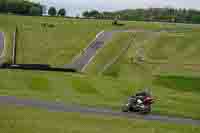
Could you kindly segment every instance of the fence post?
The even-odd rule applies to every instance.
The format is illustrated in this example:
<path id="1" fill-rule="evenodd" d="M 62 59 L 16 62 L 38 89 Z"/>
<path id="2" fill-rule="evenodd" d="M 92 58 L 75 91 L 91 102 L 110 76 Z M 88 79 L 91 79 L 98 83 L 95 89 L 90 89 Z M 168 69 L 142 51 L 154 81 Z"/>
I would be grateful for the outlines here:
<path id="1" fill-rule="evenodd" d="M 17 39 L 18 29 L 16 25 L 16 28 L 13 34 L 13 43 L 12 56 L 12 64 L 16 64 L 16 51 Z"/>

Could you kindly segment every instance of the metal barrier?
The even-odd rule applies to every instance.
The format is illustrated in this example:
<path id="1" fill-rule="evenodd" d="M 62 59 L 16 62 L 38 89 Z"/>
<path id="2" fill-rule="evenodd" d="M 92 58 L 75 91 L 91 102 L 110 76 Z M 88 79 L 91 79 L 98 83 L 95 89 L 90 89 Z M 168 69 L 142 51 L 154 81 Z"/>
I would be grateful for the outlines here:
<path id="1" fill-rule="evenodd" d="M 0 68 L 5 69 L 14 69 L 29 70 L 34 70 L 49 71 L 53 71 L 68 72 L 76 72 L 78 71 L 74 68 L 65 68 L 51 67 L 50 65 L 46 64 L 2 64 L 0 67 Z"/>

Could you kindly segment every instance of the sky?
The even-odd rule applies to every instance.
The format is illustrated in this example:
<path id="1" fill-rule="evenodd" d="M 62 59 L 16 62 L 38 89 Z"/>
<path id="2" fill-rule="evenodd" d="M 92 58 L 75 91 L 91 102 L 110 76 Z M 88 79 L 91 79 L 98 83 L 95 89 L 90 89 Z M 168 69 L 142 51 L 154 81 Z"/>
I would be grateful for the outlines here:
<path id="1" fill-rule="evenodd" d="M 105 10 L 109 11 L 127 9 L 143 8 L 156 7 L 165 7 L 184 8 L 189 8 L 200 9 L 200 0 L 31 0 L 34 1 L 39 2 L 42 4 L 49 6 L 54 6 L 58 8 L 66 8 L 68 11 L 68 15 L 77 15 L 81 13 L 81 12 L 85 10 L 96 9 L 101 11 Z"/>

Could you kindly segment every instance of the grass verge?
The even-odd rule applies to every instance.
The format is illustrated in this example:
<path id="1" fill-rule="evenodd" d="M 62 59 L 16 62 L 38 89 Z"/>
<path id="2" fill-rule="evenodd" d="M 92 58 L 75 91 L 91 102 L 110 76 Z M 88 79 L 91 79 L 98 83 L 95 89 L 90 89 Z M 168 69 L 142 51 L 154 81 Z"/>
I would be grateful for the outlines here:
<path id="1" fill-rule="evenodd" d="M 15 132 L 16 133 L 55 133 L 55 132 L 60 133 L 66 132 L 69 133 L 100 133 L 104 132 L 105 133 L 127 133 L 131 132 L 138 133 L 156 133 L 160 132 L 165 133 L 195 133 L 200 132 L 200 128 L 196 126 L 186 125 L 180 125 L 164 123 L 155 122 L 151 122 L 140 120 L 134 119 L 136 120 L 130 120 L 123 118 L 103 116 L 89 115 L 85 115 L 77 113 L 67 113 L 49 112 L 42 110 L 31 108 L 20 107 L 2 106 L 3 107 L 0 112 L 0 129 L 2 132 L 11 133 Z"/>

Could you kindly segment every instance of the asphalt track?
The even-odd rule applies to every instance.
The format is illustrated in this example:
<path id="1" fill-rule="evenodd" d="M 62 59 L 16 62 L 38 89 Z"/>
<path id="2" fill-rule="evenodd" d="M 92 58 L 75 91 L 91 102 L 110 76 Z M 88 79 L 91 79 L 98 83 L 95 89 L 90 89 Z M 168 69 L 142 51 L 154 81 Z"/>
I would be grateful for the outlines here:
<path id="1" fill-rule="evenodd" d="M 1 62 L 1 57 L 3 52 L 4 46 L 4 36 L 3 32 L 0 32 L 0 64 Z"/>
<path id="2" fill-rule="evenodd" d="M 104 47 L 105 42 L 109 41 L 112 37 L 112 32 L 104 32 L 102 33 L 97 37 L 96 38 L 89 46 L 87 49 L 85 49 L 84 53 L 80 55 L 80 57 L 76 59 L 73 63 L 73 66 L 75 66 L 77 70 L 82 71 L 85 67 L 88 63 L 89 65 L 89 63 L 96 54 L 97 50 L 103 47 Z"/>
<path id="3" fill-rule="evenodd" d="M 110 109 L 97 108 L 85 107 L 80 106 L 76 105 L 67 105 L 60 103 L 52 102 L 48 102 L 30 99 L 21 99 L 11 96 L 0 96 L 0 105 L 11 105 L 20 106 L 31 107 L 36 108 L 45 109 L 52 112 L 75 112 L 85 114 L 92 114 L 104 116 L 110 116 L 126 118 L 131 119 L 141 119 L 149 121 L 158 121 L 167 123 L 178 124 L 184 124 L 200 126 L 200 120 L 196 120 L 184 118 L 172 117 L 168 116 L 152 115 L 141 115 L 133 113 L 126 113 L 119 111 L 114 111 Z"/>

